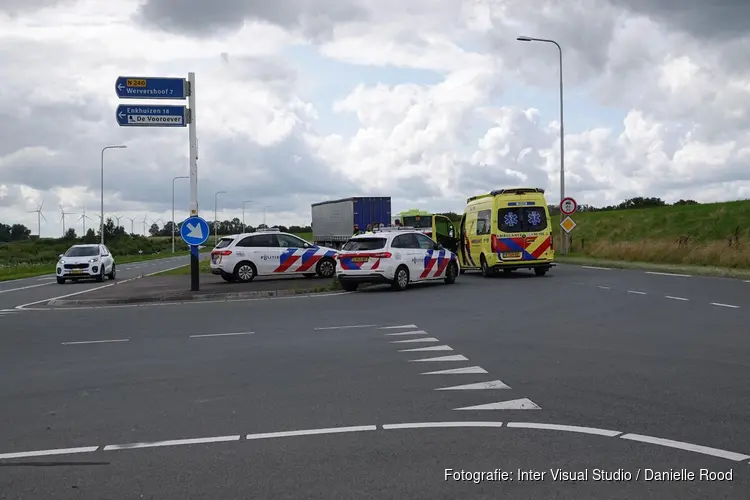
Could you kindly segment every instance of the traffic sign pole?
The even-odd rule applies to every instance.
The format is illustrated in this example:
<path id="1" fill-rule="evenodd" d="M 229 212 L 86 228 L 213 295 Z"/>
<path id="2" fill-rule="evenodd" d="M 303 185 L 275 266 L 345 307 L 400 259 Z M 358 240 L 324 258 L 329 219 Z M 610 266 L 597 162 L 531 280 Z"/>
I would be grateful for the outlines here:
<path id="1" fill-rule="evenodd" d="M 195 73 L 191 72 L 188 75 L 188 101 L 191 117 L 188 127 L 189 134 L 190 182 L 190 216 L 198 216 L 197 162 L 198 158 L 197 136 L 196 123 L 196 97 L 195 90 L 196 84 Z M 196 244 L 191 247 L 191 291 L 199 291 L 199 250 Z"/>

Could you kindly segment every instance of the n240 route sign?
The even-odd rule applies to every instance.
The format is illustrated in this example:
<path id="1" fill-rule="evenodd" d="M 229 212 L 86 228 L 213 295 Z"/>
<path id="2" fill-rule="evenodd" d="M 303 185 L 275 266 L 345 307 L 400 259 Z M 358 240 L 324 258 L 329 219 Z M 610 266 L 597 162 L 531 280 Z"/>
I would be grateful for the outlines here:
<path id="1" fill-rule="evenodd" d="M 566 197 L 561 201 L 560 206 L 560 211 L 565 215 L 571 215 L 576 212 L 577 208 L 577 203 L 574 199 L 570 197 Z"/>
<path id="2" fill-rule="evenodd" d="M 163 99 L 184 100 L 188 96 L 186 79 L 182 78 L 148 77 L 133 77 L 119 76 L 115 83 L 115 91 L 117 96 L 122 99 Z"/>

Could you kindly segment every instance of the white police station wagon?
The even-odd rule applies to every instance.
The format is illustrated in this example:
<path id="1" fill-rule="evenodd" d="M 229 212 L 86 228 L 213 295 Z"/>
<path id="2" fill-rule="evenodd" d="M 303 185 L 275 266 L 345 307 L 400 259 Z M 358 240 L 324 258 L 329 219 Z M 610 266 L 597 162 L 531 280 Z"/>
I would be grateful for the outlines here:
<path id="1" fill-rule="evenodd" d="M 210 255 L 210 267 L 213 274 L 220 275 L 225 281 L 246 283 L 252 281 L 257 276 L 277 276 L 298 275 L 306 277 L 313 277 L 317 275 L 324 278 L 333 278 L 335 274 L 337 250 L 314 245 L 294 235 L 271 229 L 264 231 L 227 236 L 221 238 Z"/>
<path id="2" fill-rule="evenodd" d="M 460 270 L 457 255 L 453 252 L 442 247 L 420 231 L 393 227 L 382 229 L 377 232 L 353 236 L 343 247 L 339 253 L 336 275 L 343 289 L 349 291 L 355 291 L 360 284 L 371 283 L 391 284 L 392 288 L 399 291 L 406 289 L 410 283 L 442 280 L 448 284 L 454 284 Z"/>

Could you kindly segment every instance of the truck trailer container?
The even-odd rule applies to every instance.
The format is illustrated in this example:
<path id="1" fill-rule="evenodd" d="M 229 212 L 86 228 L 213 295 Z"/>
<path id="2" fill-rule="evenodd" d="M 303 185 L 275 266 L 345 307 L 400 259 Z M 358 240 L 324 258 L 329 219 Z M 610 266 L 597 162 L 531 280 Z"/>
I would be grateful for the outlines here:
<path id="1" fill-rule="evenodd" d="M 313 240 L 315 244 L 335 248 L 339 248 L 354 234 L 356 230 L 365 231 L 368 225 L 389 225 L 391 221 L 391 197 L 351 197 L 342 199 L 327 201 L 316 203 L 311 205 Z"/>

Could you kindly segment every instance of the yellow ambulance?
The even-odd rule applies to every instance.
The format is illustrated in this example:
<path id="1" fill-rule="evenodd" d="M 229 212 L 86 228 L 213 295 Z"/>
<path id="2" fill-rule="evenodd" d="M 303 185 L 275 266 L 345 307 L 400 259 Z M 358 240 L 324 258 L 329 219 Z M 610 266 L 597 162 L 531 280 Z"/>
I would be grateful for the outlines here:
<path id="1" fill-rule="evenodd" d="M 468 198 L 467 203 L 460 225 L 461 244 L 459 254 L 459 260 L 462 270 L 481 270 L 483 277 L 489 277 L 502 269 L 506 274 L 518 269 L 533 269 L 537 276 L 544 276 L 554 264 L 551 220 L 543 188 L 513 188 L 496 190 L 489 193 Z"/>

